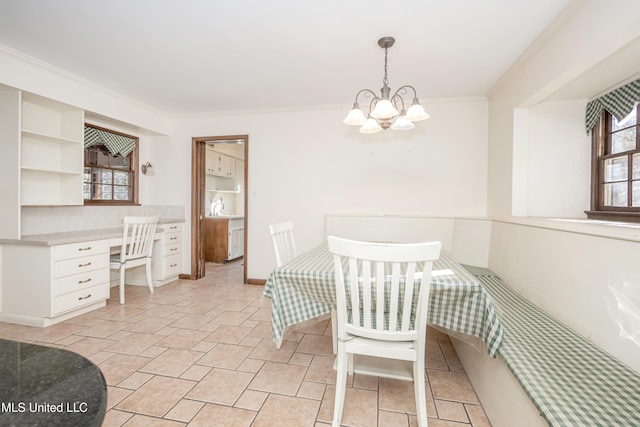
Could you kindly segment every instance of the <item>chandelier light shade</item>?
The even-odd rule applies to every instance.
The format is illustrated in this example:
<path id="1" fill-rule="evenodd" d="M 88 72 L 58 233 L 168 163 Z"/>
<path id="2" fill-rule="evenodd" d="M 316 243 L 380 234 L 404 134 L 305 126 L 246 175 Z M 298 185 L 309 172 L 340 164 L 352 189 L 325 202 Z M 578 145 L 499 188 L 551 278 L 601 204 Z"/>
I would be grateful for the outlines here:
<path id="1" fill-rule="evenodd" d="M 359 131 L 366 134 L 378 132 L 390 128 L 394 130 L 409 130 L 415 128 L 414 121 L 426 120 L 429 116 L 419 102 L 415 89 L 409 85 L 402 86 L 390 97 L 391 90 L 388 84 L 387 70 L 388 58 L 388 50 L 395 42 L 394 37 L 384 37 L 378 40 L 378 45 L 385 50 L 384 77 L 380 95 L 369 89 L 362 89 L 356 95 L 353 107 L 343 122 L 348 125 L 361 126 Z M 366 116 L 360 108 L 358 100 L 361 96 L 365 98 L 371 98 Z M 413 97 L 412 102 L 405 113 L 405 100 L 403 96 L 407 95 L 411 90 Z"/>

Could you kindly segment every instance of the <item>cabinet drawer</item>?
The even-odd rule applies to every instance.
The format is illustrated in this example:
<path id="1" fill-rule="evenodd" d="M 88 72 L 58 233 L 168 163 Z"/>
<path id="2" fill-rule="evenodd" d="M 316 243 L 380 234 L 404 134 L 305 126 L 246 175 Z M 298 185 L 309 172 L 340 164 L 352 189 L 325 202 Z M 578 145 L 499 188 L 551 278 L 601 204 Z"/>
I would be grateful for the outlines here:
<path id="1" fill-rule="evenodd" d="M 54 277 L 57 278 L 68 276 L 104 268 L 109 268 L 109 257 L 107 253 L 97 255 L 58 261 L 54 263 Z"/>
<path id="2" fill-rule="evenodd" d="M 162 246 L 162 253 L 161 255 L 165 257 L 168 256 L 181 253 L 182 251 L 182 245 L 180 244 L 170 244 Z"/>
<path id="3" fill-rule="evenodd" d="M 74 291 L 83 290 L 92 287 L 96 285 L 108 283 L 110 279 L 110 270 L 106 268 L 90 271 L 61 278 L 54 281 L 54 295 L 59 296 Z"/>
<path id="4" fill-rule="evenodd" d="M 95 286 L 54 297 L 53 301 L 53 314 L 56 315 L 67 311 L 72 310 L 104 300 L 109 297 L 109 283 Z"/>
<path id="5" fill-rule="evenodd" d="M 229 220 L 229 224 L 228 226 L 229 230 L 237 228 L 243 228 L 244 226 L 244 219 L 242 218 L 233 218 Z"/>
<path id="6" fill-rule="evenodd" d="M 54 260 L 61 260 L 92 255 L 100 253 L 108 253 L 109 249 L 108 240 L 101 240 L 97 241 L 93 241 L 54 246 Z"/>
<path id="7" fill-rule="evenodd" d="M 182 259 L 182 254 L 175 254 L 177 255 L 166 256 L 161 262 L 161 266 L 160 273 L 163 279 L 172 276 L 179 275 L 181 271 Z"/>
<path id="8" fill-rule="evenodd" d="M 177 232 L 181 232 L 183 229 L 183 223 L 174 223 L 170 224 L 165 224 L 158 226 L 162 228 L 165 233 Z"/>
<path id="9" fill-rule="evenodd" d="M 182 241 L 182 232 L 178 231 L 179 232 L 163 233 L 162 238 L 162 244 L 165 245 L 173 244 L 178 243 Z"/>

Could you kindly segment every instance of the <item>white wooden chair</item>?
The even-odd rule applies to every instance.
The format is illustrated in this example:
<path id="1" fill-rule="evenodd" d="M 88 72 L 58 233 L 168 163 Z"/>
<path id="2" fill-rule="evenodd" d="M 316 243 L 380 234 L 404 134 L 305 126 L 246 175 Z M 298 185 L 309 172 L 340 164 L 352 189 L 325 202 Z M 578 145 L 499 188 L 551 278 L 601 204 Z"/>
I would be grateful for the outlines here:
<path id="1" fill-rule="evenodd" d="M 277 266 L 279 267 L 287 263 L 297 255 L 296 247 L 293 232 L 293 222 L 289 221 L 270 225 L 269 228 L 273 242 L 275 253 Z"/>
<path id="2" fill-rule="evenodd" d="M 425 345 L 432 263 L 440 256 L 441 242 L 402 244 L 360 242 L 332 236 L 328 238 L 329 250 L 333 254 L 336 286 L 338 346 L 337 357 L 337 374 L 333 426 L 338 427 L 341 421 L 346 387 L 347 372 L 353 376 L 353 354 L 409 361 L 413 363 L 413 378 L 419 427 L 427 427 L 427 419 L 425 384 Z"/>
<path id="3" fill-rule="evenodd" d="M 124 291 L 125 283 L 125 273 L 126 269 L 144 265 L 146 269 L 146 277 L 150 292 L 154 293 L 151 270 L 151 264 L 154 235 L 159 218 L 158 216 L 146 217 L 136 217 L 128 216 L 123 218 L 124 229 L 122 242 L 120 253 L 111 255 L 110 269 L 119 270 L 119 289 L 120 303 L 124 305 L 125 299 L 125 295 Z"/>

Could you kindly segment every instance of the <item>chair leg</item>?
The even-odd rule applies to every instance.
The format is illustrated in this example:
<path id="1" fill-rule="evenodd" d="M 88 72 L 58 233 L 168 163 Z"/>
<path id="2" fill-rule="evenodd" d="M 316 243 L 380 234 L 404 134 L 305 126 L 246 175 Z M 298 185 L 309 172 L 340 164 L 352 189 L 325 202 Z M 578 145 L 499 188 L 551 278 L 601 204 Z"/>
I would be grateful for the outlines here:
<path id="1" fill-rule="evenodd" d="M 331 313 L 332 335 L 333 355 L 337 354 L 337 314 L 335 310 L 332 310 Z"/>
<path id="2" fill-rule="evenodd" d="M 347 362 L 348 356 L 344 351 L 344 343 L 338 343 L 337 367 L 337 371 L 335 392 L 334 413 L 332 424 L 332 427 L 339 427 L 340 425 L 345 397 L 346 390 L 347 370 Z"/>
<path id="3" fill-rule="evenodd" d="M 146 264 L 146 277 L 150 292 L 153 293 L 154 291 L 154 289 L 152 281 L 151 262 L 150 259 Z"/>
<path id="4" fill-rule="evenodd" d="M 125 302 L 125 270 L 124 266 L 121 266 L 119 272 L 119 288 L 120 300 L 120 304 L 124 304 Z"/>
<path id="5" fill-rule="evenodd" d="M 425 373 L 424 358 L 418 357 L 418 360 L 413 363 L 414 375 L 414 389 L 415 395 L 418 424 L 419 427 L 427 427 L 428 425 L 426 403 Z"/>

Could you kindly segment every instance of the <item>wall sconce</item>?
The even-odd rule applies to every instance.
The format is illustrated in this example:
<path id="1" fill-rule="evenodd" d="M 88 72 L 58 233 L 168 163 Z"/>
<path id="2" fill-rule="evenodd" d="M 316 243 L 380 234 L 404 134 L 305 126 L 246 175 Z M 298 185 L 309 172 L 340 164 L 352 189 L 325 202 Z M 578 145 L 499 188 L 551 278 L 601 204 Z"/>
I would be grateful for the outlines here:
<path id="1" fill-rule="evenodd" d="M 142 174 L 152 176 L 150 175 L 154 175 L 154 169 L 151 163 L 149 162 L 144 163 L 146 164 L 141 165 L 141 170 Z"/>

